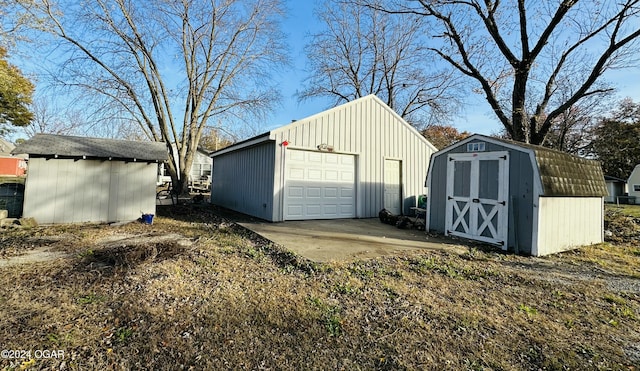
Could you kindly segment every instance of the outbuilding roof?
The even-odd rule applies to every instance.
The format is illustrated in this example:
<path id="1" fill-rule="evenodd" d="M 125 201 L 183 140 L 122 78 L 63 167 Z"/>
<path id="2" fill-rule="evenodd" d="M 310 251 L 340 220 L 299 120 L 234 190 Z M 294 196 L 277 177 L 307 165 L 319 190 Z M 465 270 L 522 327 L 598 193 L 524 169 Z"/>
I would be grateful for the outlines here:
<path id="1" fill-rule="evenodd" d="M 68 136 L 49 134 L 36 134 L 35 136 L 16 147 L 11 153 L 16 154 L 25 153 L 35 157 L 89 158 L 100 159 L 112 159 L 142 161 L 166 161 L 168 157 L 168 152 L 165 143 L 159 142 L 145 142 L 73 136 Z"/>
<path id="2" fill-rule="evenodd" d="M 600 162 L 575 156 L 564 152 L 540 146 L 502 139 L 485 137 L 480 135 L 476 135 L 472 137 L 480 137 L 484 140 L 491 140 L 533 151 L 540 176 L 543 190 L 543 195 L 548 196 L 603 197 L 608 195 Z"/>

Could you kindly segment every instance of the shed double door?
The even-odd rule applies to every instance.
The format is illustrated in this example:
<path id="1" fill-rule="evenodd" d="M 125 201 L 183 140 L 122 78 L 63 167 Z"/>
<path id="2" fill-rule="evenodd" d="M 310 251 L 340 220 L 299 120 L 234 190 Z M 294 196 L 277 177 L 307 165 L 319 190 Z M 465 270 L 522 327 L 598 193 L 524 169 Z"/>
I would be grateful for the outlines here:
<path id="1" fill-rule="evenodd" d="M 448 154 L 447 171 L 447 181 L 446 220 L 446 234 L 458 236 L 500 245 L 506 250 L 508 219 L 508 165 L 509 159 L 508 152 L 481 152 L 477 153 Z"/>

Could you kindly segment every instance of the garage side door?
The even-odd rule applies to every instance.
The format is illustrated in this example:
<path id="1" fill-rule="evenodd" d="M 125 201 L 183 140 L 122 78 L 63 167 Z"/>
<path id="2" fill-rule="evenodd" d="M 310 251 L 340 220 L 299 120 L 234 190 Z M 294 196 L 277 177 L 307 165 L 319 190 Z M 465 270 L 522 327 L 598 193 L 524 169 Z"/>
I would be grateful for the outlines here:
<path id="1" fill-rule="evenodd" d="M 285 166 L 284 220 L 301 220 L 324 219 L 355 218 L 355 159 L 353 155 L 295 150 L 287 150 Z"/>

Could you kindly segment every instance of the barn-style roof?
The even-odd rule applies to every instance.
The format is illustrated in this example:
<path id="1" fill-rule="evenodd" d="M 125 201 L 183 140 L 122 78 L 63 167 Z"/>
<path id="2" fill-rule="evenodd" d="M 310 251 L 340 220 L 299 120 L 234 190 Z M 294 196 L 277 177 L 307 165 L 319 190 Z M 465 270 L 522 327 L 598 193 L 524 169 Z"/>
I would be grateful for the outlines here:
<path id="1" fill-rule="evenodd" d="M 563 152 L 540 146 L 534 145 L 502 139 L 490 138 L 490 139 L 507 144 L 511 146 L 517 146 L 532 150 L 535 155 L 535 159 L 538 167 L 543 189 L 543 195 L 548 196 L 603 197 L 608 195 L 601 166 L 598 161 L 583 158 Z"/>
<path id="2" fill-rule="evenodd" d="M 165 143 L 159 142 L 146 142 L 84 137 L 47 134 L 36 134 L 35 136 L 16 147 L 11 153 L 15 154 L 26 153 L 33 157 L 83 158 L 96 159 L 105 159 L 133 161 L 167 161 L 168 153 Z"/>

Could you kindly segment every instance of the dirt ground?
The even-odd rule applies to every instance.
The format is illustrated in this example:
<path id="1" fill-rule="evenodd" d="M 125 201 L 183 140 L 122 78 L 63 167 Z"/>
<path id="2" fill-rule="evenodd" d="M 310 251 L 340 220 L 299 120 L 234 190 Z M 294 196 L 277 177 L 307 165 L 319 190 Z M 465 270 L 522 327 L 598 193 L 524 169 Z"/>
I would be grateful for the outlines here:
<path id="1" fill-rule="evenodd" d="M 640 247 L 633 243 L 636 229 L 623 229 L 624 221 L 609 222 L 619 240 L 614 244 L 602 244 L 544 258 L 514 256 L 485 245 L 472 245 L 454 249 L 409 249 L 378 257 L 326 263 L 310 260 L 270 241 L 236 223 L 249 220 L 206 205 L 161 206 L 152 225 L 134 223 L 119 225 L 67 225 L 3 230 L 0 239 L 0 338 L 7 349 L 47 349 L 64 351 L 64 358 L 0 358 L 0 368 L 9 369 L 368 369 L 408 370 L 419 369 L 482 370 L 597 369 L 638 370 L 640 353 Z"/>

